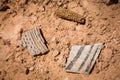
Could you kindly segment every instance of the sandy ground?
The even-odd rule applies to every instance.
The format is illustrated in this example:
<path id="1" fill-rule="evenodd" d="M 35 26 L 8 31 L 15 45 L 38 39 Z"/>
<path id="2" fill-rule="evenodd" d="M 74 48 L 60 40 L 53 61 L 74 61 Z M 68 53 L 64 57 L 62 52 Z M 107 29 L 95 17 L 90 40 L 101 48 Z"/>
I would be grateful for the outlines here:
<path id="1" fill-rule="evenodd" d="M 120 80 L 120 3 L 108 6 L 105 4 L 105 0 L 1 0 L 0 5 L 0 7 L 7 6 L 11 8 L 4 11 L 0 11 L 0 80 Z M 97 43 L 105 43 L 105 47 L 104 48 L 100 54 L 99 58 L 96 61 L 96 63 L 92 71 L 89 75 L 69 73 L 68 74 L 65 70 L 65 65 L 72 45 L 79 45 L 94 44 Z M 31 29 L 35 27 L 40 27 L 47 42 L 47 45 L 50 51 L 47 54 L 39 56 L 34 57 L 30 55 L 28 51 L 19 44 L 19 42 L 21 38 L 22 33 Z M 70 10 L 83 15 L 86 17 L 86 21 L 85 25 L 82 25 L 78 23 L 66 20 L 64 20 L 54 15 L 55 11 L 59 8 L 66 8 Z"/>

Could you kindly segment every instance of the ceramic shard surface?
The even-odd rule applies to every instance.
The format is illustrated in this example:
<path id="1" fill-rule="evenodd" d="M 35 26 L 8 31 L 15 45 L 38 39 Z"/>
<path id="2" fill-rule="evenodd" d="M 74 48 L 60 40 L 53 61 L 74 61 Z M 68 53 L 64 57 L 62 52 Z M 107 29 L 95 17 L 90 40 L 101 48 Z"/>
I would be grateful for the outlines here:
<path id="1" fill-rule="evenodd" d="M 24 33 L 22 37 L 20 42 L 22 46 L 27 48 L 31 55 L 35 55 L 42 54 L 46 53 L 48 50 L 47 45 L 46 47 L 45 41 L 41 33 L 40 28 L 36 27 L 37 28 L 31 29 L 31 30 Z"/>
<path id="2" fill-rule="evenodd" d="M 82 73 L 89 74 L 94 65 L 97 58 L 100 52 L 103 47 L 102 45 L 104 45 L 102 43 L 98 43 L 98 44 L 91 45 L 79 46 L 78 45 L 72 46 L 70 54 L 66 65 L 66 70 L 67 72 Z"/>

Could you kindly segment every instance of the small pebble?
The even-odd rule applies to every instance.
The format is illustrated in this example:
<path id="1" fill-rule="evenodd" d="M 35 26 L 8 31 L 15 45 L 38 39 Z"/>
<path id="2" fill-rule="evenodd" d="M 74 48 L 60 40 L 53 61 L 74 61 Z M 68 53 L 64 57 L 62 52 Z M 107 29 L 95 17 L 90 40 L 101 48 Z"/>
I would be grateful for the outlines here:
<path id="1" fill-rule="evenodd" d="M 96 73 L 97 75 L 100 71 L 98 68 L 96 71 Z"/>
<path id="2" fill-rule="evenodd" d="M 115 63 L 116 61 L 113 57 L 111 60 L 112 63 Z"/>
<path id="3" fill-rule="evenodd" d="M 109 62 L 105 62 L 102 67 L 103 70 L 107 70 L 109 66 Z"/>
<path id="4" fill-rule="evenodd" d="M 54 57 L 58 57 L 56 56 L 60 55 L 60 51 L 59 50 L 55 50 L 53 53 Z"/>
<path id="5" fill-rule="evenodd" d="M 34 70 L 34 67 L 30 67 L 29 70 L 32 71 Z"/>

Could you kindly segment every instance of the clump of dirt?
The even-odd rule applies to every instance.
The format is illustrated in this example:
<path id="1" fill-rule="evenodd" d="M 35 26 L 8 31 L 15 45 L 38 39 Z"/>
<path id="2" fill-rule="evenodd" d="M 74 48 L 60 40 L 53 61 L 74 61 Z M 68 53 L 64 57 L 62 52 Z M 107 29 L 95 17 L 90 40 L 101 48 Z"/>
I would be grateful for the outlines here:
<path id="1" fill-rule="evenodd" d="M 119 51 L 120 43 L 120 31 L 119 33 L 120 27 L 120 11 L 119 9 L 120 5 L 120 1 L 119 3 L 110 5 L 111 6 L 106 5 L 107 1 L 108 0 L 0 0 L 0 79 L 9 80 L 86 80 L 90 79 L 99 80 L 120 80 L 120 75 L 119 77 L 120 71 L 120 49 Z M 99 58 L 98 58 L 94 67 L 90 75 L 79 74 L 67 73 L 65 70 L 66 61 L 67 61 L 72 44 L 73 45 L 79 45 L 94 44 L 96 43 L 105 43 L 105 47 L 104 48 L 101 52 Z M 46 40 L 49 50 L 50 50 L 46 55 L 36 56 L 35 57 L 31 56 L 27 49 L 22 47 L 19 43 L 20 40 L 23 33 L 35 27 L 40 27 Z M 61 8 L 67 9 L 79 14 L 83 14 L 84 15 L 86 19 L 86 23 L 84 25 L 78 24 L 75 22 L 70 21 L 62 19 L 58 17 L 54 14 L 57 9 L 58 9 Z"/>

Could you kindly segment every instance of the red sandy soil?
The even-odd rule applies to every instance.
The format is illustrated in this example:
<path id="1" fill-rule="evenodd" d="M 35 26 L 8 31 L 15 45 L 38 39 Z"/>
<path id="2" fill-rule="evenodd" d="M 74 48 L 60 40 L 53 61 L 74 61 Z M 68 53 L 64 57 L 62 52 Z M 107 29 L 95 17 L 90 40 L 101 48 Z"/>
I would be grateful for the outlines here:
<path id="1" fill-rule="evenodd" d="M 0 5 L 0 7 L 7 6 L 10 8 L 5 11 L 0 11 L 0 80 L 120 80 L 120 3 L 107 6 L 105 0 L 1 0 Z M 92 71 L 89 75 L 81 74 L 67 73 L 65 70 L 65 66 L 67 59 L 69 55 L 70 49 L 72 45 L 79 45 L 94 44 L 96 43 L 105 43 L 104 47 L 101 52 Z M 50 51 L 47 54 L 34 57 L 30 55 L 30 54 L 27 49 L 20 46 L 19 42 L 21 38 L 22 33 L 31 29 L 38 26 L 39 27 L 40 27 L 47 42 L 47 45 Z M 54 15 L 54 12 L 59 8 L 66 8 L 70 10 L 83 15 L 86 17 L 86 21 L 85 25 L 78 24 L 78 23 L 66 20 L 64 20 Z"/>

